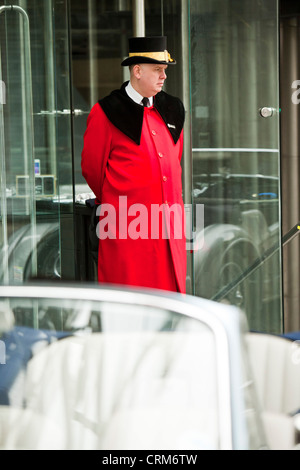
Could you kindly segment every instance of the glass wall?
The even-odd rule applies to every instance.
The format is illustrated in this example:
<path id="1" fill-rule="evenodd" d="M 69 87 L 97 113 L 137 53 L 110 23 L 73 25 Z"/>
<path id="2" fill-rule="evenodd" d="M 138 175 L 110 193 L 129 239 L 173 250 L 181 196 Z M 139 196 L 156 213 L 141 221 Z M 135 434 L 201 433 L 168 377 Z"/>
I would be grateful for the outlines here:
<path id="1" fill-rule="evenodd" d="M 186 205 L 194 208 L 196 241 L 188 252 L 189 264 L 188 291 L 198 296 L 238 305 L 247 312 L 251 329 L 276 332 L 282 330 L 281 291 L 279 126 L 278 25 L 278 0 L 145 0 L 145 35 L 167 35 L 168 48 L 177 61 L 177 66 L 169 70 L 165 91 L 182 99 L 186 109 L 185 143 L 183 160 L 184 198 Z M 0 1 L 1 92 L 0 116 L 1 180 L 0 283 L 22 283 L 30 278 L 71 279 L 96 282 L 96 268 L 91 256 L 88 233 L 90 210 L 84 202 L 93 196 L 81 175 L 81 154 L 87 117 L 93 105 L 128 79 L 128 70 L 119 66 L 127 53 L 127 39 L 133 35 L 133 1 L 18 0 L 12 10 L 8 1 Z M 197 231 L 203 224 L 196 216 L 199 205 L 204 208 L 204 229 Z"/>
<path id="2" fill-rule="evenodd" d="M 276 0 L 248 0 L 208 1 L 154 0 L 145 2 L 145 23 L 147 35 L 167 35 L 169 49 L 177 61 L 177 66 L 169 72 L 164 90 L 183 99 L 187 112 L 183 165 L 184 175 L 184 198 L 187 205 L 193 202 L 195 215 L 197 206 L 204 206 L 204 232 L 197 233 L 198 243 L 194 244 L 191 274 L 192 284 L 190 291 L 196 295 L 234 304 L 246 310 L 251 328 L 277 332 L 282 329 L 281 289 L 280 212 L 279 135 L 278 5 Z M 73 88 L 75 107 L 84 111 L 75 121 L 76 191 L 84 190 L 79 166 L 82 136 L 85 130 L 86 114 L 93 104 L 129 78 L 120 66 L 121 59 L 127 52 L 127 38 L 132 35 L 132 2 L 88 2 L 84 5 L 72 0 Z M 274 252 L 262 265 L 259 260 Z M 196 226 L 202 227 L 203 221 L 197 221 Z"/>
<path id="3" fill-rule="evenodd" d="M 119 88 L 128 77 L 128 71 L 123 69 L 120 64 L 123 58 L 127 56 L 128 37 L 132 37 L 132 1 L 105 1 L 89 0 L 85 2 L 77 0 L 70 0 L 70 25 L 72 76 L 73 139 L 74 157 L 74 169 L 75 227 L 76 279 L 82 281 L 97 282 L 97 270 L 96 265 L 91 255 L 92 250 L 88 230 L 91 218 L 91 209 L 86 206 L 86 200 L 96 198 L 81 175 L 81 154 L 83 146 L 83 136 L 86 129 L 87 118 L 91 109 L 99 100 L 107 95 L 113 90 Z"/>
<path id="4" fill-rule="evenodd" d="M 119 88 L 128 75 L 123 76 L 124 70 L 120 65 L 122 58 L 127 56 L 128 37 L 132 37 L 132 6 L 130 1 L 105 1 L 89 0 L 85 2 L 77 0 L 70 0 L 72 55 L 72 88 L 74 112 L 74 140 L 76 192 L 77 196 L 90 191 L 87 186 L 81 174 L 81 154 L 84 134 L 86 127 L 87 117 L 93 105 L 113 90 Z"/>
<path id="5" fill-rule="evenodd" d="M 187 278 L 187 287 L 194 295 L 236 305 L 246 311 L 251 329 L 265 331 L 280 332 L 282 328 L 281 249 L 280 198 L 279 75 L 278 0 L 230 0 L 190 1 L 176 0 L 168 1 L 159 0 L 146 3 L 146 35 L 164 34 L 168 36 L 168 47 L 177 60 L 177 66 L 168 73 L 165 90 L 183 100 L 186 110 L 185 142 L 183 165 L 184 200 L 188 209 L 192 203 L 195 224 L 194 228 L 190 274 L 192 282 L 191 289 Z"/>
<path id="6" fill-rule="evenodd" d="M 198 248 L 194 253 L 194 278 L 195 294 L 235 304 L 247 311 L 251 329 L 279 332 L 282 326 L 281 301 L 280 207 L 279 125 L 278 20 L 278 5 L 276 0 L 212 0 L 208 2 L 191 0 L 190 7 L 191 92 L 193 173 L 193 204 L 204 204 L 204 232 L 200 235 Z"/>
<path id="7" fill-rule="evenodd" d="M 11 7 L 9 2 L 1 2 L 0 11 L 1 79 L 6 91 L 6 99 L 1 105 L 1 235 L 2 257 L 1 282 L 10 283 L 21 283 L 33 278 L 61 279 L 62 272 L 72 268 L 72 263 L 62 262 L 72 245 L 73 232 L 72 227 L 67 249 L 65 247 L 64 227 L 71 227 L 66 218 L 72 220 L 73 191 L 71 138 L 69 71 L 69 56 L 66 2 L 51 0 L 42 2 L 35 0 L 20 0 Z"/>

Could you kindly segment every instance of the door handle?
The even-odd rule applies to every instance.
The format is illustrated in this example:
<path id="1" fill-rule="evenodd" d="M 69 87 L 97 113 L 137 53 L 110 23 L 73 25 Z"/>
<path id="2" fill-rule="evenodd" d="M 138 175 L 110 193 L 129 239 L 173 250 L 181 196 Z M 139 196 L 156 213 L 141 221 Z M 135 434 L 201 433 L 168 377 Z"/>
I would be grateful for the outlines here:
<path id="1" fill-rule="evenodd" d="M 269 118 L 279 113 L 280 111 L 281 110 L 271 107 L 263 107 L 259 109 L 259 113 L 261 117 L 265 118 Z"/>

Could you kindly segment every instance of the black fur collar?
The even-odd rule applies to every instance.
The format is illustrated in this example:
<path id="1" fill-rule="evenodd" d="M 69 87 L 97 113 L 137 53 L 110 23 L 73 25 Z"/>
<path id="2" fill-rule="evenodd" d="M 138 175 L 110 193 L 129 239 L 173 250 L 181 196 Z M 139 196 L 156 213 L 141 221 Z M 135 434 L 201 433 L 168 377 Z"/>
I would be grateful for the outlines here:
<path id="1" fill-rule="evenodd" d="M 140 105 L 134 102 L 127 94 L 125 89 L 128 83 L 128 81 L 122 85 L 120 90 L 113 91 L 110 95 L 99 101 L 99 103 L 109 120 L 122 132 L 130 138 L 137 144 L 140 145 L 141 136 L 144 112 L 144 108 Z M 162 117 L 176 145 L 184 125 L 185 115 L 184 107 L 180 99 L 174 97 L 164 92 L 160 92 L 155 97 L 154 102 L 154 106 Z"/>

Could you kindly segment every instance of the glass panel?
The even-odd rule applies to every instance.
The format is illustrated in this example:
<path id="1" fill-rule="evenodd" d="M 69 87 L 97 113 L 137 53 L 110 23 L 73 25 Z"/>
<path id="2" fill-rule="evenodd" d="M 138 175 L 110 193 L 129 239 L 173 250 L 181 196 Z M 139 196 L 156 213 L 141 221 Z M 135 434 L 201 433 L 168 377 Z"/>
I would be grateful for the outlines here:
<path id="1" fill-rule="evenodd" d="M 37 261 L 34 241 L 36 237 L 35 196 L 34 187 L 35 175 L 33 142 L 34 138 L 33 125 L 33 112 L 32 71 L 30 25 L 26 10 L 17 5 L 14 9 L 2 5 L 0 9 L 1 33 L 1 78 L 5 86 L 5 103 L 1 104 L 1 198 L 1 227 L 2 259 L 3 263 L 0 275 L 2 282 L 22 281 L 27 274 L 35 276 L 37 272 Z M 26 236 L 24 243 L 29 255 L 24 264 L 17 259 L 11 249 L 13 237 Z"/>
<path id="2" fill-rule="evenodd" d="M 81 173 L 81 155 L 83 144 L 83 136 L 86 129 L 86 123 L 88 114 L 97 101 L 111 93 L 114 89 L 118 89 L 127 78 L 128 71 L 120 66 L 123 58 L 127 57 L 128 37 L 132 37 L 132 10 L 131 1 L 105 1 L 89 0 L 85 2 L 77 0 L 71 0 L 72 70 L 73 97 L 75 113 L 74 126 L 76 195 L 91 192 Z"/>
<path id="3" fill-rule="evenodd" d="M 118 298 L 118 302 L 106 300 L 101 302 L 69 299 L 3 299 L 0 312 L 7 320 L 6 328 L 1 322 L 0 345 L 8 352 L 0 379 L 0 405 L 1 429 L 0 448 L 71 449 L 219 449 L 221 429 L 219 423 L 217 347 L 222 342 L 216 333 L 206 323 L 185 317 L 171 310 L 137 302 L 122 302 L 122 293 L 111 293 L 112 298 Z M 18 419 L 18 427 L 10 426 L 13 419 Z M 10 319 L 13 315 L 16 321 L 14 328 Z M 224 353 L 222 359 L 229 360 Z M 26 433 L 22 433 L 26 424 Z"/>
<path id="4" fill-rule="evenodd" d="M 2 249 L 0 276 L 0 282 L 11 283 L 20 283 L 32 278 L 60 278 L 62 274 L 62 266 L 67 270 L 74 270 L 73 261 L 61 264 L 61 257 L 72 248 L 72 236 L 68 236 L 68 246 L 66 251 L 63 243 L 66 237 L 62 236 L 64 224 L 66 218 L 72 222 L 72 209 L 73 205 L 70 103 L 68 38 L 66 1 L 46 0 L 42 2 L 35 0 L 21 0 L 15 2 L 16 8 L 5 7 L 9 2 L 1 2 L 0 14 L 1 30 L 0 36 L 1 54 L 1 72 L 6 91 L 6 103 L 0 105 L 1 135 L 1 237 L 0 241 Z"/>
<path id="5" fill-rule="evenodd" d="M 278 23 L 278 2 L 273 0 L 220 0 L 202 1 L 190 0 L 190 25 L 192 100 L 193 193 L 194 204 L 204 204 L 204 218 L 205 228 L 199 250 L 194 252 L 194 285 L 196 295 L 232 303 L 246 310 L 251 329 L 273 332 L 282 331 L 281 291 L 280 207 L 279 132 Z M 260 264 L 259 260 L 272 252 L 272 256 Z M 250 270 L 254 263 L 260 267 L 254 271 Z M 231 290 L 223 290 L 231 284 Z M 242 277 L 247 275 L 241 283 Z"/>
<path id="6" fill-rule="evenodd" d="M 76 228 L 75 232 L 77 252 L 77 279 L 84 281 L 97 281 L 97 269 L 91 254 L 92 250 L 89 241 L 88 229 L 91 218 L 91 209 L 86 206 L 85 200 L 96 198 L 82 176 L 81 167 L 81 154 L 83 147 L 83 138 L 86 128 L 88 114 L 97 101 L 121 86 L 124 81 L 128 79 L 126 70 L 120 65 L 123 59 L 127 56 L 128 38 L 132 36 L 132 1 L 105 1 L 89 0 L 85 2 L 78 0 L 70 0 L 72 60 L 72 94 L 74 115 L 73 126 L 74 158 L 75 195 L 77 203 L 75 207 L 76 219 Z"/>

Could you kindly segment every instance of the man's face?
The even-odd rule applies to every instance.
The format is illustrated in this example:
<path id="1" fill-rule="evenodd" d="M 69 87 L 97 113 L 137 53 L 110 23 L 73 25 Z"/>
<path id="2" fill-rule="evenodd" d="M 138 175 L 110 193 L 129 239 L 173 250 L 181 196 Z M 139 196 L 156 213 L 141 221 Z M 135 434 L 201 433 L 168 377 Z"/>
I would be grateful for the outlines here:
<path id="1" fill-rule="evenodd" d="M 155 95 L 161 91 L 163 87 L 165 81 L 167 77 L 166 73 L 167 65 L 153 64 L 138 64 L 135 68 L 135 74 L 138 81 L 139 92 L 142 96 L 146 97 L 150 97 Z"/>

